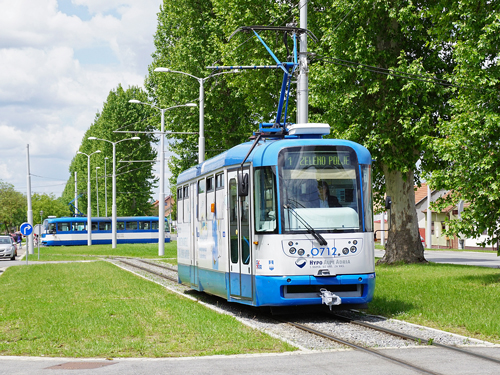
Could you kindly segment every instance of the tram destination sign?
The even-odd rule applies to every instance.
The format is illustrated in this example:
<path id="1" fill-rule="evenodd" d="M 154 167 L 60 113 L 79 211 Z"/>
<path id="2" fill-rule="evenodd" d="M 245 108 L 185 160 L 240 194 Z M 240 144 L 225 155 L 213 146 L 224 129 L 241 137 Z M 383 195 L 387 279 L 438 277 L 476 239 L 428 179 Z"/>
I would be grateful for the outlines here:
<path id="1" fill-rule="evenodd" d="M 349 151 L 305 151 L 293 152 L 284 152 L 284 169 L 304 169 L 312 166 L 322 168 L 335 168 L 347 166 L 352 166 L 352 159 Z"/>

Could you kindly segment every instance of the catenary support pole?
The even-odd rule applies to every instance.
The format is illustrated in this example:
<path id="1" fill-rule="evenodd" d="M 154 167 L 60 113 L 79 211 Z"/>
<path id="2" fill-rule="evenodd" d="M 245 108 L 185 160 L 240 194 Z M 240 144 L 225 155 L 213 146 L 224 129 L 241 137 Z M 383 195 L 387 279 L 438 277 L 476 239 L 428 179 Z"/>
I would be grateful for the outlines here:
<path id="1" fill-rule="evenodd" d="M 297 81 L 297 124 L 304 124 L 308 122 L 308 72 L 307 49 L 307 33 L 302 33 L 300 36 L 299 65 L 299 73 Z M 300 12 L 300 28 L 307 29 L 307 4 L 308 0 L 300 0 L 299 4 Z"/>
<path id="2" fill-rule="evenodd" d="M 33 216 L 31 196 L 31 184 L 30 165 L 29 148 L 29 144 L 27 144 L 27 204 L 28 208 L 27 213 L 28 218 L 28 222 L 33 228 Z M 26 254 L 34 254 L 33 233 L 27 237 L 26 244 Z"/>

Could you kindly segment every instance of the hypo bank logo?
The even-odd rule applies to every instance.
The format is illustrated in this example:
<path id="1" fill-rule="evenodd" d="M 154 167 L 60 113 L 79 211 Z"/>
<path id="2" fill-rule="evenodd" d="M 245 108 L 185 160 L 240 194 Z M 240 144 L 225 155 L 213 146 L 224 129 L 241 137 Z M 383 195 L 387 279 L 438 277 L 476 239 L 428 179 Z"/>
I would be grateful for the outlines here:
<path id="1" fill-rule="evenodd" d="M 304 259 L 302 258 L 298 258 L 300 259 L 297 259 L 295 263 L 299 268 L 303 268 L 306 264 L 308 262 Z"/>

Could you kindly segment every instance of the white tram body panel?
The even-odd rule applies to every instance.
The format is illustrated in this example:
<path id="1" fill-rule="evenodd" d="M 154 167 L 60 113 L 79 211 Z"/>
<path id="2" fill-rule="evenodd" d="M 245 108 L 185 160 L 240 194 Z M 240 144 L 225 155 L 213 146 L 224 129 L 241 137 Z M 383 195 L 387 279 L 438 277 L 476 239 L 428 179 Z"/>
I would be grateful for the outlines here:
<path id="1" fill-rule="evenodd" d="M 350 306 L 366 305 L 373 297 L 375 282 L 373 220 L 371 208 L 371 156 L 365 148 L 352 142 L 339 140 L 307 139 L 292 137 L 292 139 L 269 140 L 261 142 L 253 150 L 251 142 L 245 143 L 182 173 L 178 179 L 178 235 L 177 239 L 179 282 L 201 291 L 220 296 L 230 301 L 257 306 L 319 305 L 323 303 L 322 291 L 335 296 L 338 302 Z M 320 179 L 330 183 L 329 192 L 341 198 L 337 206 L 332 199 L 329 207 L 314 206 L 319 197 L 308 192 L 311 186 L 320 189 Z M 246 173 L 248 177 L 248 195 L 239 194 L 239 182 Z"/>

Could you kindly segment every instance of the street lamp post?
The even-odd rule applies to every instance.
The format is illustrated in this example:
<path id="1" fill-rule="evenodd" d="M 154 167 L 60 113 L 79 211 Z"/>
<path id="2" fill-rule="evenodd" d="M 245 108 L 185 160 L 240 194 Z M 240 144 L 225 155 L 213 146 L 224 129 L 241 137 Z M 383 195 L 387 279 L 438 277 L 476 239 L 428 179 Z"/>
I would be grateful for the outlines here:
<path id="1" fill-rule="evenodd" d="M 128 140 L 137 140 L 141 138 L 137 137 L 133 137 L 125 139 L 120 140 L 116 142 L 113 142 L 108 140 L 102 139 L 95 137 L 88 137 L 89 140 L 98 140 L 107 142 L 112 144 L 113 150 L 113 165 L 112 188 L 112 249 L 116 249 L 117 237 L 117 220 L 116 197 L 116 144 Z"/>
<path id="2" fill-rule="evenodd" d="M 76 153 L 86 155 L 88 159 L 87 167 L 88 171 L 87 188 L 87 196 L 88 200 L 87 205 L 87 235 L 88 233 L 87 240 L 87 245 L 90 246 L 92 245 L 91 230 L 92 232 L 91 221 L 91 193 L 90 188 L 91 190 L 90 177 L 90 159 L 91 155 L 102 152 L 98 150 L 90 154 L 87 154 L 80 151 Z"/>
<path id="3" fill-rule="evenodd" d="M 98 169 L 100 169 L 100 167 L 98 165 L 96 168 L 96 195 L 97 213 L 97 217 L 100 217 L 99 212 L 99 201 L 98 182 Z"/>
<path id="4" fill-rule="evenodd" d="M 43 223 L 43 210 L 41 210 L 40 212 L 41 222 L 39 229 L 40 228 L 37 234 L 37 238 L 38 252 L 38 261 L 40 258 L 40 245 L 42 233 L 42 228 L 41 230 Z"/>
<path id="5" fill-rule="evenodd" d="M 182 104 L 184 105 L 178 105 L 167 108 L 162 109 L 155 106 L 150 103 L 146 103 L 135 99 L 131 99 L 128 103 L 148 105 L 160 111 L 161 113 L 161 121 L 160 144 L 160 181 L 159 204 L 159 231 L 158 244 L 159 248 L 158 253 L 160 257 L 164 255 L 165 228 L 164 219 L 165 221 L 165 216 L 164 183 L 165 176 L 164 165 L 164 154 L 165 122 L 164 115 L 166 111 L 174 108 L 183 107 L 194 107 L 197 105 L 193 103 Z"/>
<path id="6" fill-rule="evenodd" d="M 108 158 L 109 157 L 105 157 L 105 167 L 104 165 L 105 173 L 105 216 L 108 217 L 107 204 L 107 174 L 106 165 Z"/>
<path id="7" fill-rule="evenodd" d="M 223 72 L 210 75 L 204 78 L 200 78 L 185 72 L 178 71 L 172 70 L 168 68 L 163 67 L 159 67 L 154 69 L 155 72 L 159 72 L 174 73 L 182 74 L 193 78 L 197 80 L 200 84 L 199 93 L 199 129 L 198 160 L 199 164 L 205 161 L 205 148 L 204 125 L 204 84 L 206 80 L 213 77 L 224 74 L 230 74 L 239 73 L 239 71 L 235 70 L 227 72 Z"/>

